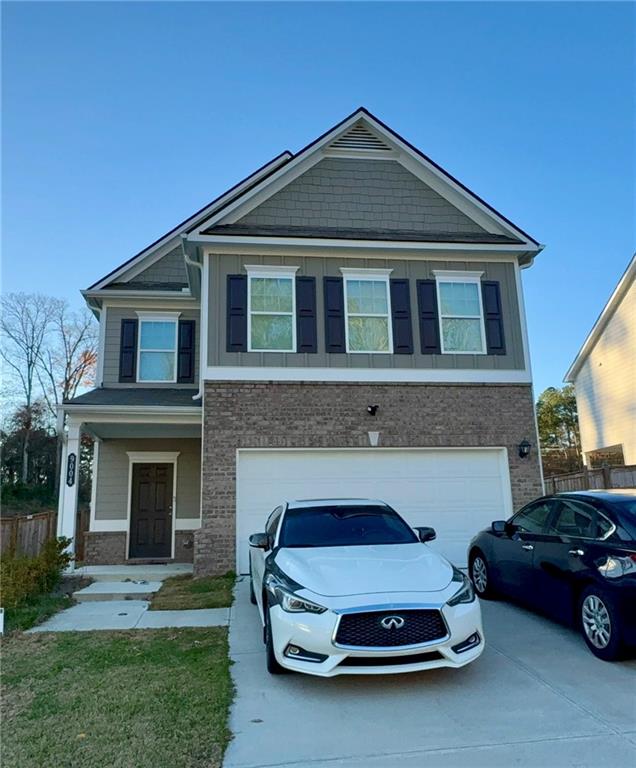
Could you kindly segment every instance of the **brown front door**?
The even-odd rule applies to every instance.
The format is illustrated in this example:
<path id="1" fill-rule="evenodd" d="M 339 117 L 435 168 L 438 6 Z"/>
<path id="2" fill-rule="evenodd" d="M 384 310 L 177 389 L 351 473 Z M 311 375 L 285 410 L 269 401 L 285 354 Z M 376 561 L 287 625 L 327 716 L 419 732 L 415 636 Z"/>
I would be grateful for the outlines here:
<path id="1" fill-rule="evenodd" d="M 129 558 L 166 558 L 171 556 L 173 479 L 173 465 L 169 463 L 155 463 L 141 464 L 133 463 Z"/>

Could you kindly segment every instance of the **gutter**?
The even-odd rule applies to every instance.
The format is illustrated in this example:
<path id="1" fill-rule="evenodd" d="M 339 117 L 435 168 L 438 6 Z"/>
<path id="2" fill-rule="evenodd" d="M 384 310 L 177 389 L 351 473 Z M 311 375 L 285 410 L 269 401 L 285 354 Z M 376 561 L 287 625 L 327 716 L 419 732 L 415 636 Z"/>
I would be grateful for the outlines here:
<path id="1" fill-rule="evenodd" d="M 201 294 L 203 291 L 203 264 L 190 258 L 186 249 L 186 244 L 188 240 L 188 233 L 181 234 L 181 243 L 184 259 L 186 264 L 199 270 L 201 282 Z M 197 393 L 191 398 L 194 400 L 200 400 L 203 395 L 203 382 L 201 370 L 202 355 L 200 353 L 200 364 L 199 387 Z M 200 317 L 202 320 L 203 314 L 202 301 L 200 304 L 201 308 Z M 202 338 L 201 329 L 199 332 L 199 337 Z"/>

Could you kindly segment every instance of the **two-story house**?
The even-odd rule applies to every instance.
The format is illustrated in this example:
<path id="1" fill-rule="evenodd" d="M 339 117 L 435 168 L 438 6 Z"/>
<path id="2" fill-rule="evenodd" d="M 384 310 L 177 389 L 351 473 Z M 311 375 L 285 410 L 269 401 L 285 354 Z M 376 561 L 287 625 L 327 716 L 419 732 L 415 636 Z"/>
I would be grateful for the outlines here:
<path id="1" fill-rule="evenodd" d="M 542 246 L 365 109 L 358 110 L 297 153 L 284 152 L 82 293 L 100 323 L 98 388 L 63 405 L 67 426 L 58 533 L 74 537 L 77 490 L 75 463 L 82 429 L 95 436 L 94 483 L 85 561 L 95 564 L 153 561 L 194 561 L 196 574 L 248 569 L 247 539 L 283 499 L 337 496 L 382 498 L 397 508 L 413 525 L 433 525 L 439 533 L 435 545 L 461 565 L 471 534 L 542 492 L 521 276 Z"/>

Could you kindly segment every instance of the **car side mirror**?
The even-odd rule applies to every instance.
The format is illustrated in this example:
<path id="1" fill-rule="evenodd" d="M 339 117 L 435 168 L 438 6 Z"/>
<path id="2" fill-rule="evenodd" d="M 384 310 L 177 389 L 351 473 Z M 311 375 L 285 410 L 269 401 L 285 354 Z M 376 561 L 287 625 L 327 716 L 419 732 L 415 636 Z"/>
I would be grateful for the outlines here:
<path id="1" fill-rule="evenodd" d="M 250 547 L 259 548 L 259 549 L 268 550 L 270 546 L 270 536 L 266 533 L 263 532 L 250 535 L 249 539 L 249 543 Z"/>
<path id="2" fill-rule="evenodd" d="M 436 534 L 435 530 L 431 527 L 416 527 L 415 530 L 417 531 L 419 538 L 422 543 L 425 543 L 436 539 Z"/>
<path id="3" fill-rule="evenodd" d="M 503 534 L 507 532 L 508 528 L 508 524 L 506 521 L 498 520 L 491 523 L 491 529 L 493 533 L 498 534 Z"/>

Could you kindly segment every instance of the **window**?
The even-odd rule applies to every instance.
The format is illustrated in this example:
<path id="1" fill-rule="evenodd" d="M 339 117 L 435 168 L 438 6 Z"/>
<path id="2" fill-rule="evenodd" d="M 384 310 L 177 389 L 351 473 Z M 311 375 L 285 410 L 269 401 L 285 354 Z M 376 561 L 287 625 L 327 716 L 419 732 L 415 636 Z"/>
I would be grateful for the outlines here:
<path id="1" fill-rule="evenodd" d="M 543 533 L 548 519 L 551 512 L 551 506 L 549 502 L 537 502 L 527 506 L 518 513 L 511 521 L 520 531 L 525 532 L 538 534 Z"/>
<path id="2" fill-rule="evenodd" d="M 295 295 L 295 269 L 271 267 L 258 269 L 248 267 L 248 323 L 249 351 L 295 352 L 296 346 Z"/>
<path id="3" fill-rule="evenodd" d="M 585 504 L 568 501 L 560 501 L 556 519 L 551 527 L 550 532 L 561 536 L 590 539 L 601 538 L 608 534 L 613 525 L 605 518 L 599 515 L 595 509 Z"/>
<path id="4" fill-rule="evenodd" d="M 272 512 L 266 524 L 266 533 L 270 535 L 274 540 L 278 526 L 283 509 L 283 507 L 279 506 Z"/>
<path id="5" fill-rule="evenodd" d="M 152 315 L 144 316 L 139 313 L 139 319 L 138 382 L 176 382 L 177 333 L 178 321 L 177 316 L 160 316 Z"/>
<path id="6" fill-rule="evenodd" d="M 346 323 L 346 348 L 348 353 L 392 353 L 392 339 L 390 298 L 389 289 L 389 275 L 392 270 L 377 270 L 355 271 L 343 268 Z"/>
<path id="7" fill-rule="evenodd" d="M 443 353 L 468 354 L 482 354 L 486 351 L 480 277 L 482 273 L 458 272 L 445 272 L 435 271 L 437 286 L 440 326 L 441 349 Z"/>

